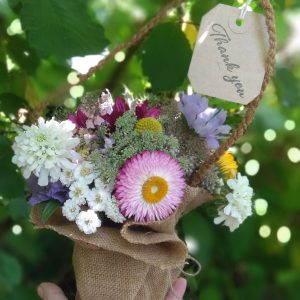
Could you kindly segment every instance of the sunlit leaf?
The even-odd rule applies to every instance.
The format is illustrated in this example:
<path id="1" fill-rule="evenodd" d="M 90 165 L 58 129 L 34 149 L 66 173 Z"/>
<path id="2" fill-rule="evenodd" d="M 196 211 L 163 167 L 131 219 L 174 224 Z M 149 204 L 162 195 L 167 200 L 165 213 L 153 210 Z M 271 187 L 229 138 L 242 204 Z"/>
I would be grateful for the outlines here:
<path id="1" fill-rule="evenodd" d="M 21 12 L 21 22 L 28 35 L 28 40 L 31 46 L 35 48 L 41 57 L 47 57 L 50 55 L 54 55 L 60 59 L 64 59 L 74 56 L 81 56 L 91 54 L 96 54 L 100 53 L 108 43 L 104 35 L 103 27 L 93 21 L 87 12 L 86 1 L 62 0 L 25 0 Z"/>

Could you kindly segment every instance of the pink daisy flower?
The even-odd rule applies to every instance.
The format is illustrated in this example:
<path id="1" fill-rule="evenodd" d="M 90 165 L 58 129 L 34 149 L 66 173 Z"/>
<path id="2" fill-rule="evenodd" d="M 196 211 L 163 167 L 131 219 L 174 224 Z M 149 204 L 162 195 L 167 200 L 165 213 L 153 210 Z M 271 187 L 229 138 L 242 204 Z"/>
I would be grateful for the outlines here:
<path id="1" fill-rule="evenodd" d="M 116 180 L 115 189 L 115 195 L 121 212 L 126 218 L 134 217 L 134 220 L 140 222 L 148 222 L 162 220 L 171 215 L 180 204 L 184 195 L 185 183 L 184 172 L 180 166 L 179 162 L 170 155 L 161 151 L 146 151 L 132 157 L 126 161 L 124 165 L 120 170 Z"/>

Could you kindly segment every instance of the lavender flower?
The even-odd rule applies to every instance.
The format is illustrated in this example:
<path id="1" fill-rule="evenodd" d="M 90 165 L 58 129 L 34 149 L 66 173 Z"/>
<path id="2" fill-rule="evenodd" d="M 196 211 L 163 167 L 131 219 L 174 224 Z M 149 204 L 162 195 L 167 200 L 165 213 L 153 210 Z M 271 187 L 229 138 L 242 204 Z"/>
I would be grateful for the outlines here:
<path id="1" fill-rule="evenodd" d="M 208 99 L 198 94 L 191 95 L 181 94 L 180 96 L 179 109 L 184 115 L 186 119 L 189 126 L 194 129 L 199 136 L 205 139 L 209 147 L 214 149 L 219 146 L 218 140 L 224 138 L 226 134 L 228 134 L 231 129 L 230 125 L 224 125 L 227 115 L 226 111 L 208 107 Z"/>
<path id="2" fill-rule="evenodd" d="M 56 200 L 62 204 L 67 200 L 69 195 L 68 196 L 69 191 L 67 187 L 63 186 L 61 182 L 57 181 L 53 183 L 49 182 L 50 183 L 46 186 L 39 186 L 38 183 L 38 178 L 33 175 L 27 180 L 30 190 L 32 193 L 31 197 L 29 199 L 29 203 L 33 206 L 45 201 L 50 200 Z"/>

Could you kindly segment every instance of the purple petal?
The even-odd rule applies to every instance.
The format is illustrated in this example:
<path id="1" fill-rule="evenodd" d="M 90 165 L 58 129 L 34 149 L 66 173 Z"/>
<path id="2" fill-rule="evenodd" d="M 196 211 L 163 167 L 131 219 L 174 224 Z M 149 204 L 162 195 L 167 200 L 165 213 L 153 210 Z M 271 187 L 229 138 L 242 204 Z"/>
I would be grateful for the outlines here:
<path id="1" fill-rule="evenodd" d="M 207 137 L 206 140 L 207 143 L 210 148 L 214 149 L 218 148 L 219 144 L 218 140 L 216 138 L 212 137 Z"/>
<path id="2" fill-rule="evenodd" d="M 147 117 L 159 118 L 160 114 L 161 113 L 159 108 L 157 107 L 155 107 L 148 109 L 148 100 L 145 100 L 144 102 L 137 105 L 135 111 L 138 120 L 139 119 Z"/>

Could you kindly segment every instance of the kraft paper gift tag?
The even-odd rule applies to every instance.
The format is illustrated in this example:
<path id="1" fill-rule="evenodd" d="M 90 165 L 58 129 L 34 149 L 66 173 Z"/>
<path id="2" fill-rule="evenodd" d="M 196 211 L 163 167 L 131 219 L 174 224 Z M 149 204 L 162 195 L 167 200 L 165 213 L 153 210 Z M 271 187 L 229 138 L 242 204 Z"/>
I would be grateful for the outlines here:
<path id="1" fill-rule="evenodd" d="M 258 13 L 248 12 L 245 17 L 243 24 L 239 27 L 236 22 L 240 14 L 240 9 L 222 4 L 219 4 L 205 15 L 202 19 L 189 71 L 189 76 L 193 89 L 202 94 L 219 98 L 242 104 L 247 104 L 253 100 L 260 92 L 265 72 L 265 62 L 268 49 L 268 34 L 264 16 Z"/>

